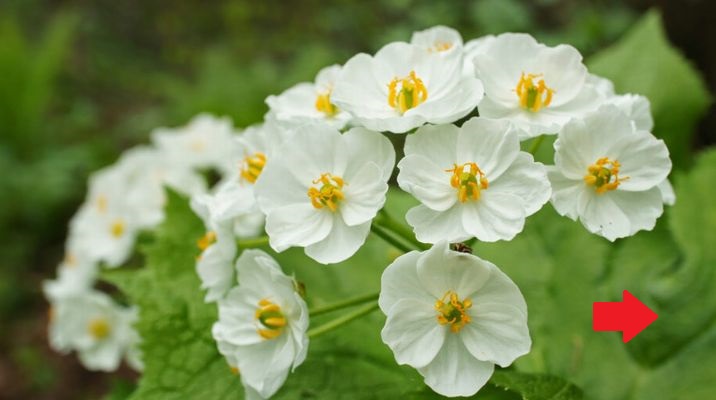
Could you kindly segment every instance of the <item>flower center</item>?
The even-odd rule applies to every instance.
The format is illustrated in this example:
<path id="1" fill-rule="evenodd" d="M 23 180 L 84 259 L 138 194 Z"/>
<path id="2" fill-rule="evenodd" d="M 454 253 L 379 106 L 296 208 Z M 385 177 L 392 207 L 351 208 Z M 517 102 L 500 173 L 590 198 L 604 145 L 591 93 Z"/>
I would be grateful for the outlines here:
<path id="1" fill-rule="evenodd" d="M 517 84 L 515 91 L 519 99 L 520 105 L 523 108 L 533 112 L 537 112 L 544 107 L 548 107 L 552 100 L 553 95 L 556 91 L 546 86 L 544 79 L 541 79 L 542 74 L 528 74 L 522 73 L 520 79 Z M 536 83 L 537 78 L 541 78 Z"/>
<path id="2" fill-rule="evenodd" d="M 322 184 L 321 188 L 311 187 L 307 193 L 313 206 L 317 209 L 321 209 L 327 206 L 333 213 L 337 210 L 339 202 L 344 199 L 344 195 L 342 189 L 345 183 L 341 177 L 333 175 L 329 173 L 324 173 L 317 179 L 313 181 L 313 184 Z"/>
<path id="3" fill-rule="evenodd" d="M 446 51 L 452 48 L 453 44 L 449 42 L 436 41 L 433 45 L 429 50 L 431 52 L 441 52 Z"/>
<path id="4" fill-rule="evenodd" d="M 216 235 L 214 231 L 207 231 L 201 238 L 197 240 L 197 247 L 202 251 L 206 250 L 211 245 L 216 242 Z"/>
<path id="5" fill-rule="evenodd" d="M 105 318 L 96 318 L 91 320 L 90 321 L 87 327 L 88 331 L 93 338 L 97 340 L 101 340 L 105 338 L 109 335 L 111 331 L 111 327 Z"/>
<path id="6" fill-rule="evenodd" d="M 620 163 L 616 160 L 610 160 L 607 156 L 599 159 L 587 169 L 588 173 L 583 178 L 586 184 L 590 186 L 594 186 L 597 194 L 602 194 L 617 189 L 621 182 L 630 178 L 627 177 L 619 177 Z"/>
<path id="7" fill-rule="evenodd" d="M 125 230 L 125 225 L 123 220 L 121 219 L 115 219 L 113 223 L 111 224 L 110 231 L 111 234 L 114 238 L 119 239 L 123 234 Z"/>
<path id="8" fill-rule="evenodd" d="M 257 152 L 252 155 L 245 157 L 241 164 L 240 175 L 242 179 L 251 183 L 255 183 L 262 171 L 266 163 L 266 155 L 261 152 Z"/>
<path id="9" fill-rule="evenodd" d="M 447 172 L 452 172 L 452 176 L 450 182 L 452 187 L 457 188 L 457 195 L 460 202 L 464 203 L 470 199 L 475 201 L 479 200 L 481 190 L 488 188 L 488 180 L 475 162 L 471 162 L 460 165 L 454 163 L 454 168 L 445 170 Z"/>
<path id="10" fill-rule="evenodd" d="M 263 339 L 273 339 L 280 336 L 287 321 L 282 312 L 280 306 L 266 299 L 261 299 L 258 304 L 258 307 L 255 313 L 255 317 L 260 323 L 262 327 L 256 330 Z"/>
<path id="11" fill-rule="evenodd" d="M 452 291 L 447 291 L 442 299 L 436 301 L 435 306 L 436 311 L 438 311 L 437 319 L 439 324 L 444 325 L 450 325 L 451 332 L 458 333 L 465 325 L 471 321 L 471 317 L 467 314 L 467 310 L 472 307 L 472 302 L 468 297 L 459 302 L 458 295 Z"/>
<path id="12" fill-rule="evenodd" d="M 107 211 L 108 201 L 107 197 L 102 194 L 97 197 L 96 203 L 97 207 L 97 208 L 100 213 L 104 213 Z"/>
<path id="13" fill-rule="evenodd" d="M 427 90 L 421 79 L 417 77 L 413 70 L 407 77 L 401 78 L 394 78 L 388 85 L 389 92 L 388 95 L 388 104 L 402 114 L 408 110 L 417 106 L 426 101 L 428 94 Z"/>
<path id="14" fill-rule="evenodd" d="M 335 116 L 339 111 L 338 107 L 331 103 L 330 98 L 332 90 L 330 89 L 326 91 L 318 94 L 316 99 L 315 106 L 317 110 L 325 114 L 326 118 L 331 118 Z"/>

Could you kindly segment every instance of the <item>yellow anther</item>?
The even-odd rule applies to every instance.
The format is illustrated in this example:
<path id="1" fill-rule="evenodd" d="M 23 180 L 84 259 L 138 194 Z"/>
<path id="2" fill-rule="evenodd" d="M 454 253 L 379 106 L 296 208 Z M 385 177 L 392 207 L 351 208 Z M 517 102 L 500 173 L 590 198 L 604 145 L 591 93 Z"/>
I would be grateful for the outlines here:
<path id="1" fill-rule="evenodd" d="M 429 48 L 429 52 L 441 52 L 446 51 L 452 48 L 453 44 L 449 42 L 446 42 L 436 41 L 433 46 Z"/>
<path id="2" fill-rule="evenodd" d="M 97 197 L 96 202 L 97 208 L 100 213 L 104 213 L 107 211 L 108 205 L 108 200 L 106 196 L 101 194 Z"/>
<path id="3" fill-rule="evenodd" d="M 519 99 L 520 105 L 523 108 L 533 112 L 537 112 L 544 107 L 548 107 L 552 100 L 555 91 L 547 86 L 541 74 L 528 74 L 522 73 L 516 87 L 515 91 Z M 535 81 L 538 77 L 540 78 L 535 85 Z"/>
<path id="4" fill-rule="evenodd" d="M 402 114 L 408 110 L 418 106 L 427 100 L 428 96 L 427 90 L 421 79 L 419 79 L 413 70 L 407 77 L 401 78 L 394 78 L 388 85 L 388 104 Z"/>
<path id="5" fill-rule="evenodd" d="M 109 335 L 111 331 L 111 327 L 105 318 L 96 318 L 91 320 L 90 321 L 87 327 L 88 331 L 93 338 L 97 340 L 101 340 L 105 338 Z"/>
<path id="6" fill-rule="evenodd" d="M 436 301 L 435 306 L 436 311 L 438 311 L 437 319 L 439 324 L 444 325 L 450 325 L 451 332 L 458 333 L 465 325 L 471 321 L 471 317 L 467 314 L 467 310 L 472 307 L 472 299 L 466 298 L 460 301 L 457 294 L 453 291 L 449 291 L 444 294 L 442 299 Z"/>
<path id="7" fill-rule="evenodd" d="M 266 299 L 263 299 L 259 301 L 255 314 L 255 318 L 258 320 L 262 327 L 257 329 L 257 333 L 263 338 L 268 340 L 273 339 L 281 335 L 283 328 L 287 325 L 287 321 L 282 312 L 280 306 Z"/>
<path id="8" fill-rule="evenodd" d="M 335 116 L 340 111 L 337 106 L 331 103 L 330 98 L 332 90 L 330 89 L 326 91 L 318 94 L 316 99 L 315 106 L 317 110 L 325 114 L 326 118 L 331 118 Z"/>
<path id="9" fill-rule="evenodd" d="M 110 228 L 110 232 L 113 237 L 118 239 L 119 238 L 124 234 L 125 229 L 125 225 L 123 220 L 121 219 L 115 219 Z"/>
<path id="10" fill-rule="evenodd" d="M 239 375 L 240 373 L 240 371 L 238 367 L 235 367 L 231 366 L 230 369 L 231 373 L 235 375 Z"/>
<path id="11" fill-rule="evenodd" d="M 460 165 L 454 164 L 454 168 L 445 170 L 453 174 L 450 181 L 452 187 L 457 189 L 458 200 L 463 203 L 471 199 L 475 201 L 479 200 L 481 191 L 488 188 L 489 184 L 487 179 L 476 163 L 473 162 Z"/>
<path id="12" fill-rule="evenodd" d="M 597 194 L 602 194 L 617 189 L 620 183 L 630 178 L 627 177 L 619 177 L 620 163 L 616 160 L 611 160 L 607 157 L 602 157 L 587 168 L 587 173 L 583 178 L 585 183 L 590 186 L 594 186 Z"/>
<path id="13" fill-rule="evenodd" d="M 202 251 L 206 250 L 209 246 L 216 242 L 216 236 L 215 232 L 211 231 L 207 231 L 201 238 L 197 240 L 197 247 Z"/>
<path id="14" fill-rule="evenodd" d="M 247 155 L 241 163 L 240 175 L 242 179 L 252 184 L 256 182 L 262 171 L 266 163 L 266 155 L 261 152 L 257 152 L 252 155 L 248 156 Z"/>
<path id="15" fill-rule="evenodd" d="M 310 199 L 313 206 L 318 209 L 326 207 L 334 213 L 337 209 L 340 201 L 344 199 L 344 195 L 342 191 L 345 183 L 341 177 L 333 175 L 329 173 L 324 173 L 317 179 L 313 181 L 313 184 L 323 184 L 320 188 L 313 187 L 309 188 L 307 194 Z"/>

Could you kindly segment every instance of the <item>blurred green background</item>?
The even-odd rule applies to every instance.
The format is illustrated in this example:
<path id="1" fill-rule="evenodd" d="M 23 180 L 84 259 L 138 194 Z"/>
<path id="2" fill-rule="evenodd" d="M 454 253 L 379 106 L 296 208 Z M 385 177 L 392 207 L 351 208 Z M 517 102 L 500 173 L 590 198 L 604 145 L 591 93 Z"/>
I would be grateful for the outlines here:
<path id="1" fill-rule="evenodd" d="M 0 5 L 0 399 L 59 399 L 99 397 L 113 387 L 116 394 L 134 378 L 129 370 L 113 375 L 84 372 L 73 356 L 63 357 L 52 352 L 46 344 L 46 304 L 40 289 L 41 280 L 51 277 L 61 256 L 67 222 L 83 198 L 89 172 L 113 162 L 125 148 L 147 141 L 151 128 L 184 124 L 196 113 L 206 111 L 232 117 L 238 127 L 261 121 L 266 109 L 264 98 L 303 80 L 310 80 L 323 65 L 343 62 L 358 51 L 374 52 L 390 40 L 409 40 L 411 32 L 441 23 L 458 29 L 466 40 L 480 35 L 510 31 L 528 31 L 547 44 L 570 43 L 588 56 L 616 41 L 650 8 L 660 8 L 669 38 L 702 73 L 712 92 L 716 91 L 716 26 L 707 19 L 716 13 L 711 0 L 671 1 L 484 0 L 464 1 L 395 0 L 335 1 L 207 1 L 1 0 Z M 716 143 L 716 114 L 712 108 L 700 124 L 692 142 L 685 145 L 693 150 Z"/>

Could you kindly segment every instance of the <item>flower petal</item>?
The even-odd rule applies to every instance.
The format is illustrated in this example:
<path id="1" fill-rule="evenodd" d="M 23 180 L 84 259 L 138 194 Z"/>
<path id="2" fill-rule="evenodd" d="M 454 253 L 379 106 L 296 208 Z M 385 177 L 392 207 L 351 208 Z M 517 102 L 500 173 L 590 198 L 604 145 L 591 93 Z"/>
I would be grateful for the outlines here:
<path id="1" fill-rule="evenodd" d="M 490 275 L 490 270 L 488 265 L 476 256 L 451 250 L 448 241 L 443 241 L 436 244 L 418 259 L 417 270 L 418 277 L 422 285 L 436 300 L 443 298 L 448 291 L 454 291 L 460 299 L 471 296 L 481 288 L 487 281 Z"/>
<path id="2" fill-rule="evenodd" d="M 476 300 L 470 310 L 471 322 L 465 325 L 459 333 L 465 346 L 474 357 L 480 360 L 498 364 L 502 367 L 508 367 L 515 359 L 530 352 L 531 341 L 527 324 L 527 314 L 518 308 L 510 304 L 489 302 L 481 298 Z"/>
<path id="3" fill-rule="evenodd" d="M 388 189 L 387 178 L 383 179 L 383 173 L 376 164 L 372 162 L 368 162 L 347 182 L 343 190 L 344 199 L 342 200 L 338 210 L 342 218 L 346 225 L 351 226 L 362 224 L 373 219 L 385 202 Z"/>
<path id="4" fill-rule="evenodd" d="M 428 304 L 435 300 L 423 287 L 417 275 L 417 263 L 422 253 L 416 251 L 412 251 L 399 257 L 384 270 L 381 279 L 381 289 L 378 303 L 383 313 L 387 314 L 391 307 L 402 299 L 411 299 Z"/>
<path id="5" fill-rule="evenodd" d="M 470 234 L 465 231 L 462 225 L 462 217 L 463 213 L 461 205 L 456 205 L 445 211 L 435 211 L 423 205 L 419 205 L 412 208 L 407 212 L 406 217 L 408 224 L 412 226 L 416 236 L 419 241 L 425 243 L 436 243 L 442 240 L 456 242 L 466 240 L 470 238 Z"/>
<path id="6" fill-rule="evenodd" d="M 457 201 L 457 192 L 450 184 L 451 174 L 445 170 L 453 166 L 450 164 L 443 166 L 437 165 L 429 159 L 421 155 L 408 155 L 399 162 L 398 167 L 400 171 L 397 179 L 400 187 L 415 197 L 424 205 L 435 211 L 445 211 L 452 207 Z"/>
<path id="7" fill-rule="evenodd" d="M 502 240 L 510 240 L 523 230 L 526 215 L 524 200 L 515 195 L 502 192 L 492 192 L 488 189 L 483 191 L 480 200 L 466 203 L 462 206 L 463 210 L 463 229 L 470 234 L 482 241 L 491 242 Z"/>
<path id="8" fill-rule="evenodd" d="M 492 192 L 498 192 L 509 193 L 517 196 L 524 200 L 525 210 L 527 216 L 534 214 L 548 201 L 551 195 L 551 188 L 544 165 L 538 162 L 535 162 L 531 154 L 524 152 L 519 152 L 518 156 L 503 174 L 494 182 L 491 181 L 488 190 Z"/>
<path id="9" fill-rule="evenodd" d="M 392 350 L 398 364 L 402 365 L 406 364 L 416 368 L 424 367 L 432 361 L 443 346 L 447 330 L 445 326 L 439 324 L 436 317 L 437 313 L 434 308 L 433 304 L 410 299 L 402 299 L 392 306 L 387 315 L 387 321 L 381 332 L 382 339 Z"/>
<path id="10" fill-rule="evenodd" d="M 307 246 L 318 242 L 324 239 L 331 231 L 333 223 L 332 213 L 327 209 L 319 210 L 313 207 L 307 199 L 305 203 L 301 204 L 293 204 L 281 207 L 274 210 L 267 216 L 266 225 L 266 231 L 270 238 L 271 247 L 278 252 L 283 251 L 292 246 Z"/>
<path id="11" fill-rule="evenodd" d="M 516 132 L 506 120 L 494 120 L 476 117 L 464 123 L 460 131 L 457 142 L 457 163 L 476 162 L 489 180 L 496 180 L 513 162 L 520 152 L 520 143 Z"/>
<path id="12" fill-rule="evenodd" d="M 333 218 L 332 228 L 329 234 L 323 239 L 315 243 L 308 245 L 305 250 L 306 255 L 323 264 L 331 264 L 340 262 L 345 260 L 352 256 L 364 243 L 370 230 L 371 220 L 362 224 L 353 226 L 347 226 L 337 213 Z"/>

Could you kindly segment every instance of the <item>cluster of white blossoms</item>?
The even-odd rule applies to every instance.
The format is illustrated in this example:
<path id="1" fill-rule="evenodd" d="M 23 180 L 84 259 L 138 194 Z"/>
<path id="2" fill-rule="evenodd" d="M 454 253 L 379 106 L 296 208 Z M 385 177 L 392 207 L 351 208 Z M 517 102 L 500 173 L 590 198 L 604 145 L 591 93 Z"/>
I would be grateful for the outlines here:
<path id="1" fill-rule="evenodd" d="M 270 109 L 263 122 L 234 135 L 225 121 L 200 116 L 179 134 L 158 131 L 154 136 L 156 149 L 135 149 L 115 166 L 92 177 L 88 199 L 71 225 L 70 240 L 93 265 L 68 288 L 51 290 L 64 293 L 94 281 L 94 265 L 118 266 L 127 260 L 137 233 L 161 221 L 162 184 L 191 196 L 192 207 L 205 223 L 207 233 L 196 242 L 202 252 L 195 265 L 208 303 L 216 303 L 220 315 L 212 330 L 219 351 L 244 384 L 248 398 L 268 398 L 278 391 L 290 372 L 304 362 L 308 349 L 309 310 L 296 284 L 267 252 L 247 248 L 264 234 L 275 253 L 297 246 L 319 264 L 336 264 L 353 256 L 372 232 L 407 251 L 384 270 L 378 305 L 388 318 L 381 336 L 399 364 L 414 366 L 433 390 L 447 396 L 471 396 L 489 381 L 496 364 L 504 368 L 531 349 L 526 304 L 520 290 L 498 267 L 472 254 L 465 241 L 510 241 L 523 231 L 526 219 L 550 202 L 559 214 L 581 222 L 586 229 L 611 241 L 653 228 L 665 205 L 676 201 L 667 177 L 672 167 L 666 145 L 650 133 L 653 126 L 648 99 L 637 95 L 617 95 L 610 81 L 588 73 L 578 51 L 569 45 L 545 46 L 526 34 L 510 33 L 464 41 L 455 30 L 440 26 L 415 33 L 410 42 L 389 43 L 374 55 L 358 54 L 341 66 L 332 65 L 319 72 L 314 83 L 301 83 L 266 101 Z M 383 208 L 397 166 L 397 185 L 420 202 L 404 216 L 413 231 L 398 228 Z M 535 162 L 534 154 L 546 135 L 556 135 L 554 165 Z M 220 173 L 220 182 L 208 190 L 196 170 L 208 167 Z M 396 163 L 395 143 L 403 144 L 403 158 Z M 525 140 L 532 140 L 531 152 L 522 151 Z M 81 321 L 91 334 L 95 325 Z"/>
<path id="2" fill-rule="evenodd" d="M 75 351 L 86 368 L 93 370 L 113 371 L 117 369 L 124 358 L 132 368 L 142 370 L 141 354 L 138 347 L 140 339 L 133 326 L 138 317 L 137 307 L 121 305 L 108 294 L 96 289 L 96 282 L 101 268 L 116 268 L 127 263 L 133 254 L 138 235 L 157 226 L 164 219 L 165 185 L 188 196 L 206 193 L 208 184 L 200 172 L 207 169 L 227 171 L 231 168 L 228 156 L 234 153 L 235 135 L 230 121 L 200 114 L 185 127 L 178 129 L 158 129 L 151 135 L 155 146 L 136 147 L 126 152 L 116 163 L 93 174 L 89 180 L 87 197 L 70 223 L 64 259 L 58 268 L 58 278 L 44 283 L 44 292 L 50 304 L 49 340 L 52 347 L 63 353 Z"/>

